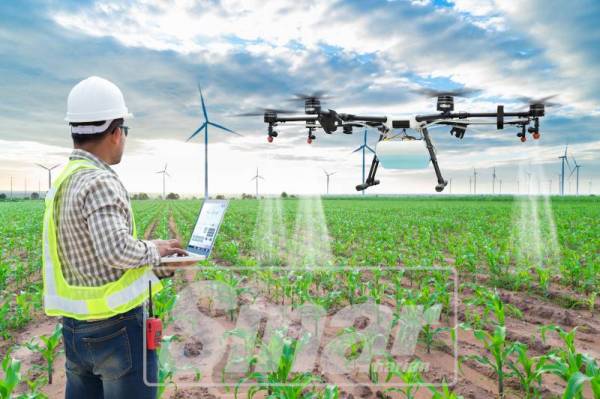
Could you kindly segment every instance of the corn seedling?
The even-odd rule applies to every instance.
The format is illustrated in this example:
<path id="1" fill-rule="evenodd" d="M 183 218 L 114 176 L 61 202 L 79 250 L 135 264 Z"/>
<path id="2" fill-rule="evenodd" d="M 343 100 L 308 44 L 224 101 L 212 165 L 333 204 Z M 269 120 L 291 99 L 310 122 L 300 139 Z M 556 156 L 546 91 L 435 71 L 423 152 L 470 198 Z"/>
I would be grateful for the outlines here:
<path id="1" fill-rule="evenodd" d="M 461 360 L 473 360 L 483 365 L 489 366 L 493 371 L 497 378 L 498 390 L 498 394 L 500 398 L 504 398 L 504 380 L 512 374 L 505 372 L 509 362 L 509 357 L 514 350 L 506 339 L 506 329 L 504 325 L 496 325 L 492 333 L 480 329 L 473 330 L 474 337 L 483 344 L 484 348 L 492 355 L 492 359 L 485 356 L 477 355 L 471 355 L 463 356 Z M 462 327 L 468 330 L 470 328 Z"/>
<path id="2" fill-rule="evenodd" d="M 4 378 L 0 380 L 0 399 L 8 399 L 12 398 L 12 394 L 15 388 L 17 387 L 21 380 L 21 375 L 20 371 L 21 363 L 20 361 L 11 357 L 10 349 L 3 359 L 2 363 L 2 367 Z"/>
<path id="3" fill-rule="evenodd" d="M 540 392 L 542 380 L 541 379 L 543 373 L 542 369 L 546 361 L 546 356 L 533 357 L 529 357 L 528 353 L 528 349 L 526 345 L 516 341 L 511 348 L 513 353 L 516 353 L 516 361 L 509 361 L 507 364 L 509 368 L 513 371 L 513 375 L 517 377 L 524 393 L 524 399 L 528 399 L 539 398 L 541 394 Z"/>
<path id="4" fill-rule="evenodd" d="M 567 383 L 567 387 L 563 396 L 564 398 L 573 399 L 583 399 L 582 389 L 587 382 L 596 398 L 600 397 L 600 368 L 596 360 L 589 355 L 576 351 L 575 342 L 576 327 L 570 331 L 566 331 L 559 326 L 551 325 L 545 326 L 540 329 L 543 341 L 545 341 L 547 331 L 555 331 L 564 343 L 564 348 L 553 349 L 547 356 L 548 362 L 541 369 L 542 372 L 553 374 L 561 378 Z"/>
<path id="5" fill-rule="evenodd" d="M 43 335 L 38 338 L 43 342 L 43 346 L 36 342 L 30 342 L 25 344 L 26 347 L 33 352 L 39 353 L 46 362 L 46 370 L 48 378 L 48 383 L 52 385 L 53 367 L 56 357 L 59 352 L 58 349 L 61 342 L 62 334 L 62 326 L 59 322 L 55 327 L 51 335 L 47 336 Z"/>

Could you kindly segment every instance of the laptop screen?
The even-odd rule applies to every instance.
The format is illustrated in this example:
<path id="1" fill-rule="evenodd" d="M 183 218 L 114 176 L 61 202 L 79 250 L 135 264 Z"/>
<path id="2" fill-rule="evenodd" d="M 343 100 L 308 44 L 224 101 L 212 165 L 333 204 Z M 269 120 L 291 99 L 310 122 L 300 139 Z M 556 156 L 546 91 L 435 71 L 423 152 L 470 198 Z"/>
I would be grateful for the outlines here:
<path id="1" fill-rule="evenodd" d="M 228 205 L 228 200 L 204 200 L 202 207 L 187 248 L 188 252 L 208 258 L 211 252 L 224 215 Z"/>

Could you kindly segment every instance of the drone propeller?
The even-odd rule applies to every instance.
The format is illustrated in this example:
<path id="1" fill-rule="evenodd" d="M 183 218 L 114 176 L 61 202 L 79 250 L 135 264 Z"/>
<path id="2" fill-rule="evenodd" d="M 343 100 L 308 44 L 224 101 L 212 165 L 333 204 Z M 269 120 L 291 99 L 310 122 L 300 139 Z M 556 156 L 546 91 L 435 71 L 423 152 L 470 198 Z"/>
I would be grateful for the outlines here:
<path id="1" fill-rule="evenodd" d="M 517 102 L 518 101 L 528 104 L 518 109 L 520 110 L 524 110 L 531 107 L 533 105 L 542 105 L 545 107 L 553 107 L 560 106 L 560 103 L 548 101 L 551 99 L 557 97 L 557 93 L 552 95 L 547 96 L 540 98 L 534 98 L 526 96 L 521 96 L 517 98 Z"/>
<path id="2" fill-rule="evenodd" d="M 292 114 L 299 113 L 299 111 L 281 109 L 263 108 L 259 108 L 254 111 L 239 114 L 233 115 L 239 117 L 260 116 L 264 115 L 265 113 L 282 114 Z"/>
<path id="3" fill-rule="evenodd" d="M 411 92 L 430 98 L 433 97 L 447 96 L 456 97 L 468 97 L 481 91 L 477 89 L 466 88 L 450 90 L 437 90 L 429 88 L 422 87 L 417 89 L 412 89 Z"/>
<path id="4" fill-rule="evenodd" d="M 523 96 L 517 97 L 517 101 L 524 102 L 528 104 L 542 104 L 548 107 L 557 106 L 561 104 L 554 102 L 550 102 L 549 100 L 558 96 L 557 94 L 553 94 L 553 95 L 546 96 L 541 98 L 534 98 L 527 96 Z"/>
<path id="5" fill-rule="evenodd" d="M 325 99 L 330 99 L 335 98 L 332 96 L 327 94 L 325 91 L 321 90 L 317 90 L 311 94 L 299 93 L 293 93 L 294 97 L 287 100 L 288 101 L 297 101 L 301 102 L 312 99 L 324 100 Z"/>

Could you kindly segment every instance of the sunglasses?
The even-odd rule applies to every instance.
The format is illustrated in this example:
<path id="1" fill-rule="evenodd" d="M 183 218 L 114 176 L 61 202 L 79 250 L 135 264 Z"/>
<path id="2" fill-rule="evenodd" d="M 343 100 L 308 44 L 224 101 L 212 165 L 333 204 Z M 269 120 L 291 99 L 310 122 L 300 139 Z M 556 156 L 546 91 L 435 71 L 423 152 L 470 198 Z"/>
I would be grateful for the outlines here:
<path id="1" fill-rule="evenodd" d="M 121 125 L 120 128 L 125 136 L 126 136 L 127 138 L 128 134 L 129 127 L 124 125 Z"/>

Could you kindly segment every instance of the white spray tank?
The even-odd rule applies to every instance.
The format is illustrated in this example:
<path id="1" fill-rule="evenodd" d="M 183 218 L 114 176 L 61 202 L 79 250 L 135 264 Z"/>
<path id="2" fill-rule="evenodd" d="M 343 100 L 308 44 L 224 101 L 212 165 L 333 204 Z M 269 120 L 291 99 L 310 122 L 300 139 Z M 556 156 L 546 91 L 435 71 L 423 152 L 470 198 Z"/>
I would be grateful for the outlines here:
<path id="1" fill-rule="evenodd" d="M 381 166 L 387 169 L 426 169 L 430 161 L 430 157 L 424 140 L 418 140 L 407 137 L 392 139 L 379 141 L 376 146 L 376 154 Z"/>

